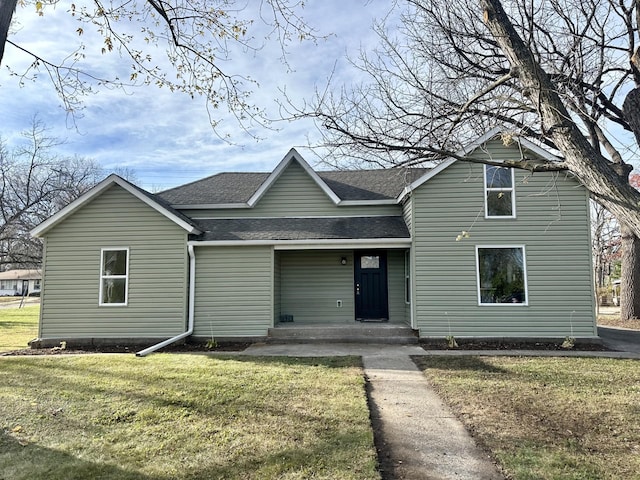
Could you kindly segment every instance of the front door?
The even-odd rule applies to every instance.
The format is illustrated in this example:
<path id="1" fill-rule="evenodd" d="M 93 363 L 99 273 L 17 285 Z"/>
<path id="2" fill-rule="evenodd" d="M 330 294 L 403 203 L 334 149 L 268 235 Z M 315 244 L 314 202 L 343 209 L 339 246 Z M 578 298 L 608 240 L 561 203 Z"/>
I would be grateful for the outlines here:
<path id="1" fill-rule="evenodd" d="M 388 320 L 387 264 L 386 259 L 386 252 L 378 251 L 363 251 L 355 253 L 354 257 L 355 261 L 355 305 L 356 319 L 360 321 L 379 321 Z"/>

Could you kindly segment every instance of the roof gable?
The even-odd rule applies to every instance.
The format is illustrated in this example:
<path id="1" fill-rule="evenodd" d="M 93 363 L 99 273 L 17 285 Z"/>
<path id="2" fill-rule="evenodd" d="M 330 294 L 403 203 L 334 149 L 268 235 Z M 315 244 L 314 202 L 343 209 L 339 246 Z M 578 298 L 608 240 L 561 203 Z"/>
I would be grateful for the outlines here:
<path id="1" fill-rule="evenodd" d="M 446 159 L 405 188 L 398 198 L 401 201 L 406 195 L 446 169 L 459 160 L 456 158 L 451 157 Z M 495 127 L 455 153 L 456 157 L 460 157 L 467 156 L 485 144 L 499 136 L 504 130 L 500 127 Z M 547 161 L 559 161 L 560 159 L 545 149 L 541 147 L 524 137 L 517 135 L 513 135 L 512 140 L 523 148 L 532 152 Z"/>
<path id="2" fill-rule="evenodd" d="M 48 231 L 113 186 L 117 185 L 179 226 L 184 229 L 189 233 L 196 234 L 201 233 L 197 226 L 187 217 L 175 210 L 163 200 L 144 190 L 128 182 L 115 174 L 112 174 L 55 214 L 32 230 L 31 234 L 37 237 L 41 237 Z"/>
<path id="3" fill-rule="evenodd" d="M 280 177 L 293 162 L 297 162 L 302 168 L 336 206 L 342 201 L 336 194 L 316 172 L 311 167 L 293 147 L 267 178 L 266 180 L 249 199 L 247 203 L 249 207 L 253 207 L 276 182 Z"/>

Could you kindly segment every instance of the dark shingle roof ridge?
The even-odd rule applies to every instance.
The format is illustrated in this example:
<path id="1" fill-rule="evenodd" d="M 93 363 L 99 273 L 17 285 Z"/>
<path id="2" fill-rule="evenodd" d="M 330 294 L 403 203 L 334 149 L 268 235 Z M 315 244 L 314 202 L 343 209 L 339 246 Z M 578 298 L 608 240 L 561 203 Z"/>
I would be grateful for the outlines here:
<path id="1" fill-rule="evenodd" d="M 168 189 L 159 191 L 154 194 L 159 195 L 164 194 L 174 190 L 181 189 L 185 187 L 209 180 L 215 177 L 224 175 L 233 174 L 235 175 L 240 174 L 254 175 L 259 174 L 261 175 L 268 174 L 267 172 L 220 172 L 189 182 L 172 187 Z"/>
<path id="2" fill-rule="evenodd" d="M 404 170 L 430 170 L 430 167 L 400 166 L 396 166 L 398 165 L 387 168 L 352 168 L 325 170 L 316 170 L 316 173 L 320 174 L 324 173 L 328 173 L 353 172 L 370 172 L 374 171 L 379 172 L 398 172 Z"/>

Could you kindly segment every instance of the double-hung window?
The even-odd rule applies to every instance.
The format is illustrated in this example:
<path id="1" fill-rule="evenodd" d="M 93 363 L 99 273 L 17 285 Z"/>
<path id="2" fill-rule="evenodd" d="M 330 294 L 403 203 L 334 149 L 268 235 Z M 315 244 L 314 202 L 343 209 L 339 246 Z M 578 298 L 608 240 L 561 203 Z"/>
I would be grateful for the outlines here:
<path id="1" fill-rule="evenodd" d="M 129 258 L 129 248 L 103 248 L 101 251 L 101 261 L 100 282 L 99 305 L 104 306 L 126 306 L 128 301 Z"/>
<path id="2" fill-rule="evenodd" d="M 488 305 L 509 304 L 528 305 L 528 299 L 525 250 L 524 246 L 476 246 L 476 252 L 478 299 L 479 305 Z"/>
<path id="3" fill-rule="evenodd" d="M 515 218 L 516 214 L 515 203 L 514 176 L 514 169 L 490 165 L 484 165 L 484 172 L 485 200 L 485 218 Z"/>

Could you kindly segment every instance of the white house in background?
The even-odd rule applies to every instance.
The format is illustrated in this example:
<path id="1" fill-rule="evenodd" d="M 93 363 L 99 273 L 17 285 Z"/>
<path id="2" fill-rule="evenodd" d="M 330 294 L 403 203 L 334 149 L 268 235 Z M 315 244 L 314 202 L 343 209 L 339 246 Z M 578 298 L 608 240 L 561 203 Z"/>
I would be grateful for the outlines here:
<path id="1" fill-rule="evenodd" d="M 36 293 L 40 293 L 41 287 L 42 272 L 38 269 L 17 269 L 4 272 L 0 272 L 0 296 L 15 296 L 30 295 Z"/>

